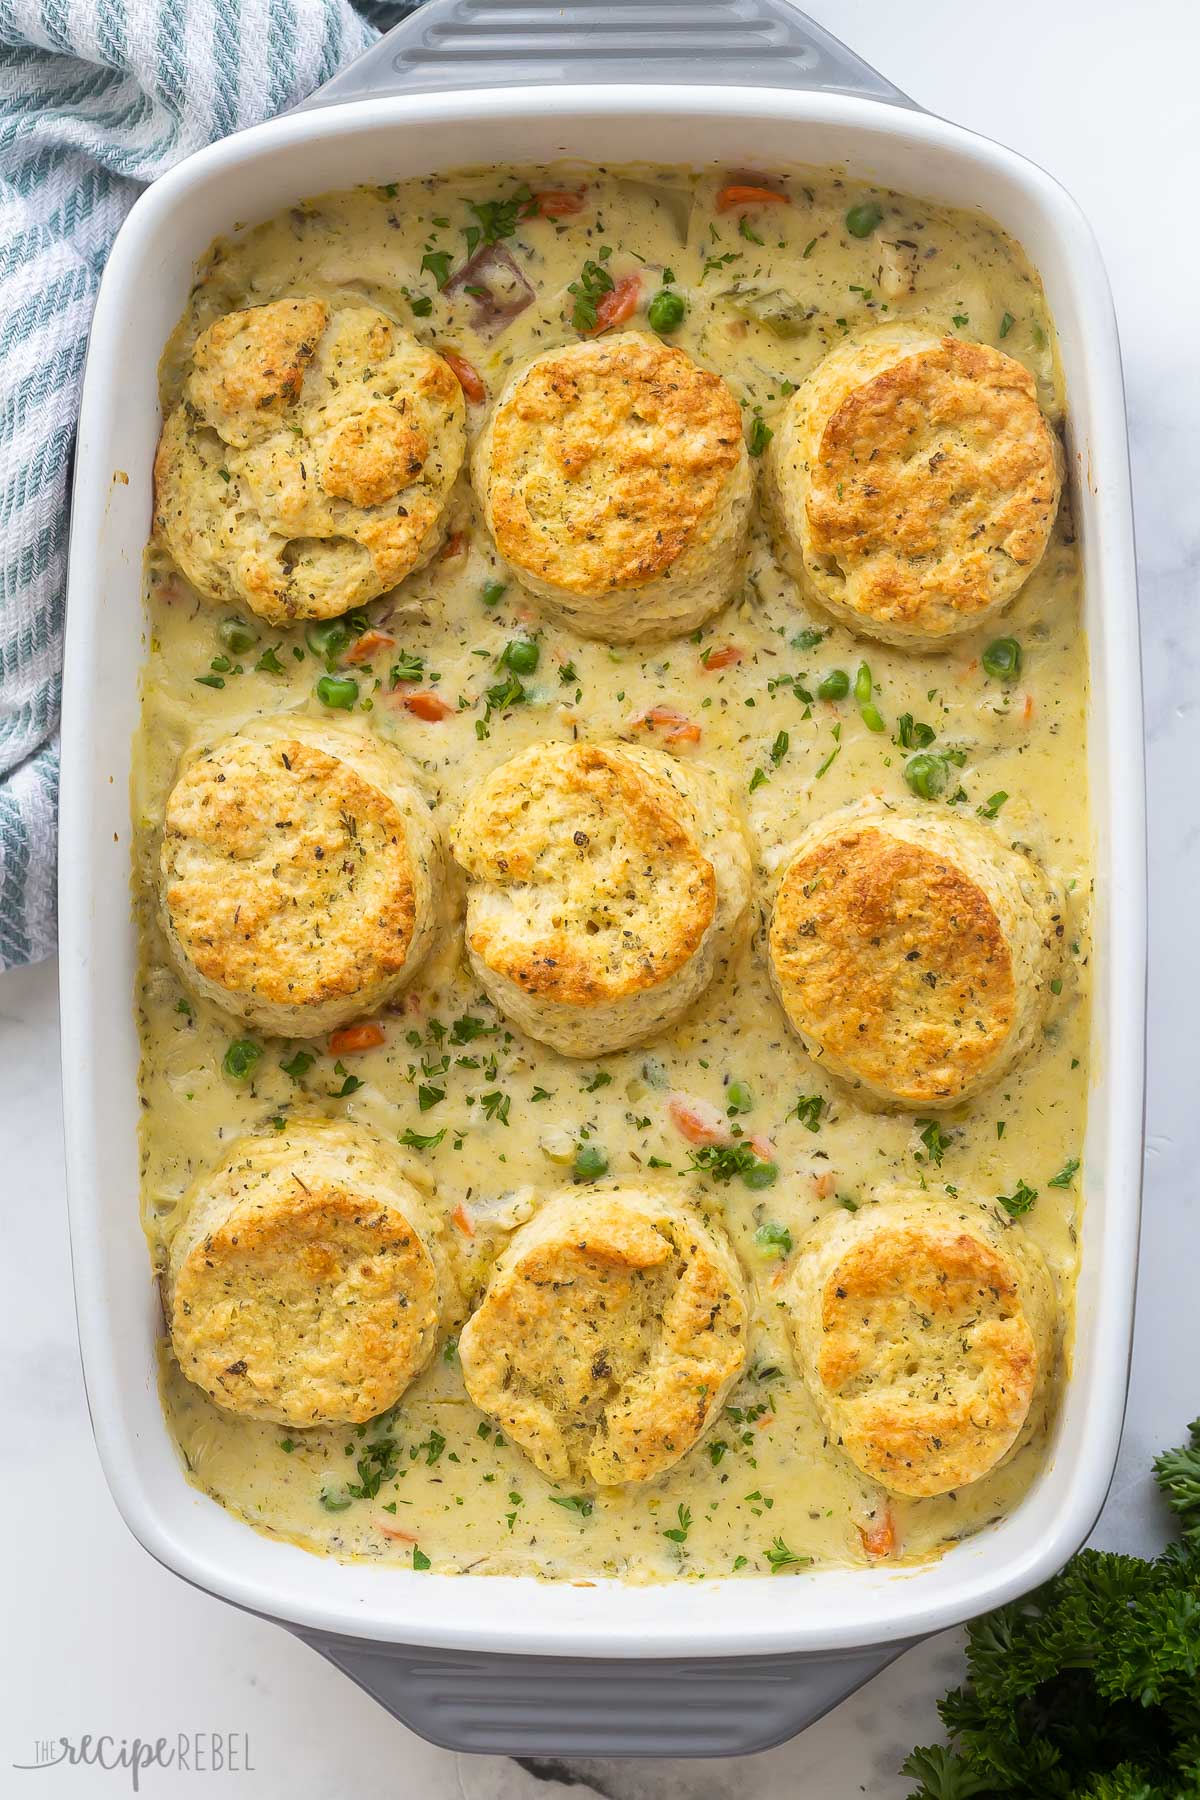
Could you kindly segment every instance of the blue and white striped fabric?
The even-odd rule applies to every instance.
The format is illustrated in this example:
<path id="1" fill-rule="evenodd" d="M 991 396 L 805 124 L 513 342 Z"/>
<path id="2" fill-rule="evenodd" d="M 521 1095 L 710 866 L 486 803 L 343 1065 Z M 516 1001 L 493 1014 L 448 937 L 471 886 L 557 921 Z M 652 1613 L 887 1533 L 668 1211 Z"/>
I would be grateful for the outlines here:
<path id="1" fill-rule="evenodd" d="M 0 0 L 0 969 L 37 960 L 53 950 L 59 714 L 70 467 L 79 389 L 95 290 L 115 233 L 142 186 L 200 146 L 284 110 L 322 83 L 412 7 L 347 0 Z"/>

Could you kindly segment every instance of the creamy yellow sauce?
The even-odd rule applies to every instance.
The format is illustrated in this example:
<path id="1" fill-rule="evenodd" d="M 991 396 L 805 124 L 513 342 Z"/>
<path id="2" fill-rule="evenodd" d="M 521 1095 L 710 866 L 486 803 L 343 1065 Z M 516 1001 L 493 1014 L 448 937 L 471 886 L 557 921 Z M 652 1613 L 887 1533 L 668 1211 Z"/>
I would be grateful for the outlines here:
<path id="1" fill-rule="evenodd" d="M 469 1306 L 507 1229 L 571 1176 L 578 1145 L 602 1146 L 615 1177 L 657 1168 L 725 1223 L 750 1275 L 757 1303 L 749 1367 L 712 1436 L 655 1484 L 586 1498 L 552 1487 L 466 1400 L 450 1336 L 392 1415 L 370 1427 L 292 1432 L 225 1414 L 183 1378 L 163 1345 L 163 1402 L 193 1481 L 256 1527 L 319 1551 L 426 1567 L 588 1579 L 753 1574 L 867 1560 L 860 1534 L 885 1499 L 824 1437 L 790 1357 L 780 1298 L 789 1260 L 755 1238 L 761 1224 L 785 1225 L 794 1245 L 823 1211 L 895 1180 L 991 1201 L 1025 1181 L 1039 1196 L 1023 1223 L 1045 1252 L 1070 1316 L 1080 1178 L 1049 1182 L 1081 1153 L 1087 1092 L 1090 835 L 1085 756 L 1087 673 L 1069 498 L 1045 558 L 1004 621 L 934 658 L 867 644 L 804 608 L 757 524 L 743 593 L 696 637 L 645 650 L 590 643 L 544 620 L 515 582 L 489 607 L 484 586 L 505 579 L 462 481 L 451 522 L 466 542 L 369 610 L 397 642 L 355 673 L 372 728 L 412 759 L 444 830 L 471 781 L 539 739 L 651 737 L 631 722 L 655 706 L 673 706 L 703 727 L 693 754 L 725 771 L 744 807 L 765 893 L 785 848 L 814 817 L 867 793 L 906 798 L 898 721 L 907 713 L 964 756 L 943 803 L 970 817 L 1003 792 L 996 829 L 1040 859 L 1069 891 L 1064 981 L 1036 1050 L 993 1091 L 941 1120 L 948 1143 L 938 1167 L 913 1116 L 865 1112 L 809 1061 L 769 991 L 759 934 L 681 1025 L 649 1046 L 580 1065 L 511 1033 L 471 980 L 462 956 L 460 892 L 450 889 L 439 950 L 385 1023 L 386 1045 L 335 1065 L 323 1042 L 266 1041 L 252 1080 L 238 1085 L 221 1072 L 229 1041 L 251 1034 L 187 993 L 169 962 L 154 908 L 162 809 L 181 753 L 263 713 L 322 712 L 314 687 L 325 667 L 296 632 L 253 623 L 258 642 L 222 670 L 218 623 L 232 612 L 201 601 L 153 547 L 148 558 L 149 649 L 134 779 L 135 903 L 143 950 L 138 995 L 143 1047 L 142 1212 L 156 1268 L 161 1269 L 187 1187 L 236 1137 L 297 1112 L 351 1118 L 394 1143 L 408 1133 L 438 1141 L 409 1151 L 415 1178 L 436 1187 Z M 212 247 L 163 363 L 163 404 L 174 403 L 193 339 L 217 314 L 291 294 L 365 297 L 430 344 L 468 357 L 494 397 L 510 369 L 540 349 L 575 340 L 570 289 L 588 259 L 641 278 L 644 303 L 670 271 L 688 314 L 671 339 L 724 376 L 746 408 L 747 435 L 845 334 L 899 316 L 998 345 L 1030 367 L 1055 425 L 1064 401 L 1044 293 L 1019 248 L 989 221 L 803 170 L 787 178 L 792 202 L 739 217 L 713 209 L 717 180 L 676 171 L 480 172 L 319 197 Z M 475 202 L 586 183 L 585 207 L 576 217 L 523 219 L 505 243 L 534 289 L 534 301 L 494 336 L 476 329 L 477 298 L 438 290 L 437 276 L 462 265 Z M 748 1084 L 754 1107 L 740 1123 L 772 1141 L 780 1179 L 763 1192 L 697 1174 L 665 1108 L 673 1091 L 725 1106 L 729 1078 Z M 900 1556 L 921 1559 L 1003 1515 L 1034 1479 L 1045 1453 L 1044 1429 L 994 1474 L 951 1496 L 894 1502 Z M 390 669 L 402 650 L 423 659 L 426 682 L 462 711 L 426 724 L 389 698 Z M 487 713 L 505 644 L 534 630 L 542 655 L 524 703 Z M 868 731 L 853 701 L 806 700 L 826 672 L 869 663 L 887 732 Z M 1009 687 L 983 673 L 979 653 L 998 628 L 1020 639 L 1025 668 Z M 875 197 L 884 221 L 861 240 L 845 230 L 847 208 Z M 824 1101 L 816 1131 L 793 1111 L 801 1095 Z M 742 660 L 707 669 L 704 656 L 731 644 Z M 300 1048 L 315 1060 L 298 1080 L 282 1068 Z"/>

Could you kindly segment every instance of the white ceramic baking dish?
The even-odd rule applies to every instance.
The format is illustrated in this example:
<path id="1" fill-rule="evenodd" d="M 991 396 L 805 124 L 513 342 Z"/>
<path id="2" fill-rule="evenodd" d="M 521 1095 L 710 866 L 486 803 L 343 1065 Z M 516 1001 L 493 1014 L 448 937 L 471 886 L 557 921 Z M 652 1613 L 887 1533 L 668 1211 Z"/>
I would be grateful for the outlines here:
<path id="1" fill-rule="evenodd" d="M 1115 1462 L 1126 1387 L 1137 1244 L 1143 1095 L 1144 837 L 1136 593 L 1121 368 L 1108 284 L 1092 234 L 1069 197 L 1039 168 L 911 105 L 780 0 L 552 6 L 541 0 L 437 0 L 313 106 L 205 150 L 163 178 L 138 202 L 113 251 L 96 306 L 78 441 L 64 691 L 61 844 L 62 1016 L 69 1194 L 79 1324 L 94 1430 L 108 1481 L 129 1527 L 155 1557 L 198 1586 L 299 1631 L 408 1721 L 441 1743 L 487 1749 L 706 1754 L 762 1747 L 795 1731 L 913 1639 L 1014 1597 L 1044 1579 L 1081 1544 L 1098 1514 Z M 129 773 L 144 625 L 140 575 L 157 430 L 156 357 L 184 305 L 194 261 L 215 234 L 314 192 L 471 164 L 538 162 L 565 156 L 604 162 L 844 165 L 850 175 L 991 215 L 1020 240 L 1041 272 L 1062 341 L 1074 506 L 1083 544 L 1092 689 L 1091 794 L 1097 873 L 1094 1072 L 1085 1160 L 1086 1208 L 1072 1373 L 1045 1468 L 1014 1513 L 926 1567 L 822 1570 L 803 1577 L 642 1587 L 430 1574 L 322 1559 L 255 1533 L 187 1484 L 159 1409 L 154 1360 L 161 1319 L 137 1215 L 138 1046 L 132 1003 L 136 948 L 129 910 Z"/>

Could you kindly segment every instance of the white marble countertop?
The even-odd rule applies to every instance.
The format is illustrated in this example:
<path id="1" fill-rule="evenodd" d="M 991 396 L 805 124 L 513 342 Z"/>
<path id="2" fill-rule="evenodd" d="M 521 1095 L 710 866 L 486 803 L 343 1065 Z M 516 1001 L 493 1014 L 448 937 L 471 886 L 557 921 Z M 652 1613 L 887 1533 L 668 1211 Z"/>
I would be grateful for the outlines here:
<path id="1" fill-rule="evenodd" d="M 907 1791 L 895 1768 L 907 1748 L 936 1734 L 935 1698 L 959 1669 L 955 1633 L 917 1648 L 790 1746 L 737 1763 L 606 1762 L 540 1770 L 497 1758 L 457 1758 L 417 1740 L 321 1659 L 277 1628 L 237 1614 L 158 1568 L 127 1534 L 106 1491 L 92 1445 L 76 1347 L 63 1193 L 55 969 L 44 967 L 0 979 L 0 1118 L 7 1297 L 0 1315 L 0 1347 L 11 1426 L 0 1439 L 5 1628 L 0 1675 L 0 1793 L 128 1794 L 129 1774 L 58 1768 L 17 1775 L 40 1737 L 103 1731 L 122 1736 L 224 1731 L 247 1732 L 254 1773 L 203 1776 L 204 1790 L 294 1800 L 553 1800 L 569 1790 L 621 1800 L 725 1800 L 894 1799 Z M 1048 168 L 1073 192 L 1095 225 L 1113 282 L 1124 347 L 1139 535 L 1149 768 L 1152 883 L 1148 1151 L 1139 1312 L 1131 1396 L 1122 1460 L 1096 1541 L 1146 1552 L 1160 1537 L 1148 1463 L 1200 1409 L 1193 1274 L 1200 1257 L 1200 1214 L 1192 1185 L 1200 1154 L 1194 1046 L 1200 1003 L 1200 953 L 1191 876 L 1200 884 L 1200 606 L 1200 503 L 1193 422 L 1200 417 L 1200 363 L 1192 324 L 1200 283 L 1200 149 L 1193 70 L 1200 50 L 1200 17 L 1190 0 L 1007 0 L 1006 6 L 973 8 L 957 0 L 813 0 L 809 10 L 926 107 L 1009 144 Z M 155 1797 L 195 1794 L 195 1774 L 148 1772 L 141 1791 Z"/>

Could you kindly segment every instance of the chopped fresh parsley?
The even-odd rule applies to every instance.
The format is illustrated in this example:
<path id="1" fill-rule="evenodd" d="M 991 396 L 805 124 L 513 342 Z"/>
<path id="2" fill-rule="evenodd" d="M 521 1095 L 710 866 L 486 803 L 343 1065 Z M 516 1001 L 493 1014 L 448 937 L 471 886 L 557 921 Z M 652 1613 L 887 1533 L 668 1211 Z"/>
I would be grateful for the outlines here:
<path id="1" fill-rule="evenodd" d="M 682 1544 L 686 1542 L 692 1525 L 692 1515 L 689 1507 L 680 1503 L 677 1508 L 677 1526 L 663 1530 L 663 1536 L 675 1543 Z"/>
<path id="2" fill-rule="evenodd" d="M 766 424 L 761 415 L 756 414 L 752 421 L 748 443 L 749 454 L 756 458 L 761 457 L 773 437 L 773 432 Z"/>
<path id="3" fill-rule="evenodd" d="M 941 1165 L 945 1151 L 949 1146 L 950 1137 L 942 1131 L 940 1123 L 936 1120 L 918 1120 L 917 1125 L 923 1127 L 920 1133 L 920 1139 L 930 1160 L 936 1165 Z"/>
<path id="4" fill-rule="evenodd" d="M 422 656 L 401 650 L 391 668 L 389 678 L 392 689 L 403 683 L 421 682 L 425 677 L 425 662 Z"/>
<path id="5" fill-rule="evenodd" d="M 491 1092 L 480 1096 L 480 1102 L 488 1120 L 498 1119 L 501 1124 L 507 1127 L 509 1122 L 510 1096 L 499 1092 Z"/>
<path id="6" fill-rule="evenodd" d="M 281 1070 L 294 1081 L 300 1081 L 311 1068 L 315 1061 L 315 1057 L 312 1053 L 299 1049 L 291 1059 L 280 1063 Z"/>
<path id="7" fill-rule="evenodd" d="M 236 1039 L 229 1044 L 222 1060 L 222 1072 L 231 1080 L 238 1083 L 246 1082 L 252 1075 L 263 1055 L 262 1046 L 249 1039 Z"/>
<path id="8" fill-rule="evenodd" d="M 976 810 L 978 815 L 982 818 L 992 820 L 997 817 L 1001 808 L 1009 796 L 1006 791 L 1000 790 L 990 796 L 984 805 L 979 806 Z"/>
<path id="9" fill-rule="evenodd" d="M 1038 1196 L 1038 1190 L 1030 1187 L 1023 1179 L 1019 1179 L 1015 1191 L 1010 1195 L 997 1195 L 997 1202 L 1012 1217 L 1021 1216 L 1029 1212 Z"/>
<path id="10" fill-rule="evenodd" d="M 343 1078 L 340 1089 L 330 1091 L 330 1098 L 340 1099 L 350 1096 L 364 1085 L 362 1080 L 347 1071 L 343 1063 L 339 1059 L 334 1066 L 334 1073 Z"/>
<path id="11" fill-rule="evenodd" d="M 447 251 L 425 252 L 420 266 L 422 271 L 431 273 L 439 290 L 445 287 L 449 279 L 452 260 L 451 253 Z"/>
<path id="12" fill-rule="evenodd" d="M 791 647 L 801 653 L 806 652 L 818 646 L 823 640 L 827 634 L 826 630 L 809 627 L 800 631 L 789 640 Z"/>
<path id="13" fill-rule="evenodd" d="M 797 1100 L 787 1116 L 796 1118 L 808 1131 L 815 1133 L 820 1130 L 822 1115 L 826 1105 L 825 1099 L 818 1095 L 801 1095 Z"/>
<path id="14" fill-rule="evenodd" d="M 924 749 L 935 740 L 936 733 L 932 727 L 925 723 L 915 722 L 911 713 L 903 713 L 897 723 L 897 736 L 896 740 L 900 747 L 907 749 Z"/>
<path id="15" fill-rule="evenodd" d="M 574 1512 L 585 1518 L 591 1516 L 594 1510 L 594 1499 L 582 1496 L 557 1496 L 551 1495 L 551 1502 L 559 1506 L 565 1510 Z"/>
<path id="16" fill-rule="evenodd" d="M 719 1182 L 727 1184 L 737 1175 L 751 1190 L 760 1190 L 773 1185 L 779 1175 L 777 1163 L 760 1158 L 746 1142 L 729 1145 L 705 1145 L 695 1151 L 689 1164 L 690 1169 L 710 1175 Z"/>
<path id="17" fill-rule="evenodd" d="M 457 1046 L 464 1045 L 482 1036 L 494 1035 L 497 1029 L 496 1025 L 489 1025 L 481 1018 L 471 1015 L 464 1015 L 454 1021 L 450 1033 L 450 1043 Z"/>
<path id="18" fill-rule="evenodd" d="M 773 1575 L 786 1570 L 810 1564 L 813 1559 L 796 1553 L 790 1550 L 781 1537 L 777 1537 L 765 1555 Z"/>
<path id="19" fill-rule="evenodd" d="M 464 228 L 469 257 L 479 245 L 490 245 L 513 236 L 521 219 L 528 213 L 533 202 L 533 196 L 528 186 L 524 184 L 506 199 L 467 203 L 469 210 L 474 216 L 477 223 Z"/>
<path id="20" fill-rule="evenodd" d="M 1048 1181 L 1047 1185 L 1054 1188 L 1064 1189 L 1069 1187 L 1080 1167 L 1080 1159 L 1072 1158 L 1067 1161 L 1059 1172 Z"/>
<path id="21" fill-rule="evenodd" d="M 446 1136 L 446 1127 L 433 1134 L 421 1134 L 416 1132 L 411 1128 L 407 1128 L 400 1136 L 399 1141 L 402 1146 L 420 1150 L 436 1148 Z"/>
<path id="22" fill-rule="evenodd" d="M 597 309 L 600 300 L 615 287 L 610 272 L 600 263 L 588 258 L 584 263 L 578 280 L 567 287 L 573 298 L 572 323 L 576 331 L 582 334 L 593 332 L 598 324 Z"/>

